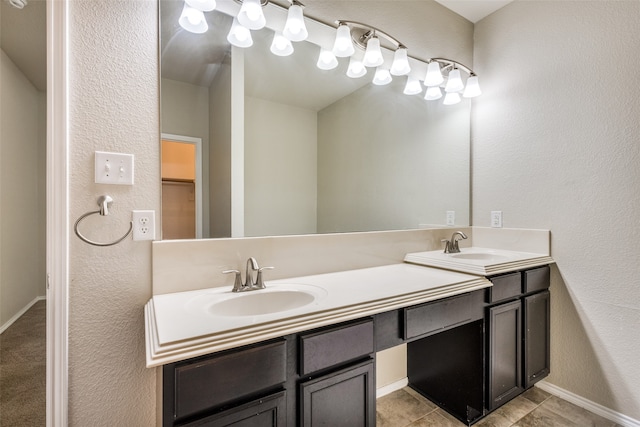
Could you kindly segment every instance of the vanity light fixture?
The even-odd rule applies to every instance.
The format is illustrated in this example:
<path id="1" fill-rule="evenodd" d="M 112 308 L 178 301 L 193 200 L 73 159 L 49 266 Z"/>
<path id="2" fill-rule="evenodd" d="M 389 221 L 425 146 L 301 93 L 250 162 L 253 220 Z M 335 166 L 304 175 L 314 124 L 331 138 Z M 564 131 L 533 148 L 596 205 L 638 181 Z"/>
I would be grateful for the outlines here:
<path id="1" fill-rule="evenodd" d="M 453 105 L 458 103 L 461 101 L 460 94 L 457 92 L 447 92 L 444 99 L 443 104 L 446 105 Z"/>
<path id="2" fill-rule="evenodd" d="M 429 101 L 436 100 L 437 100 L 443 97 L 442 92 L 439 86 L 432 86 L 427 88 L 424 99 Z"/>
<path id="3" fill-rule="evenodd" d="M 239 47 L 245 48 L 253 45 L 253 41 L 250 30 L 240 24 L 237 18 L 234 18 L 231 28 L 227 36 L 227 40 L 233 45 Z"/>
<path id="4" fill-rule="evenodd" d="M 431 61 L 428 66 L 427 71 L 424 82 L 425 86 L 432 87 L 438 86 L 444 82 L 444 78 L 442 74 L 439 62 L 435 61 Z"/>
<path id="5" fill-rule="evenodd" d="M 287 56 L 291 55 L 294 51 L 291 40 L 286 37 L 281 33 L 275 32 L 273 40 L 270 49 L 272 53 L 278 56 Z"/>
<path id="6" fill-rule="evenodd" d="M 408 55 L 407 48 L 401 45 L 395 50 L 394 57 L 390 72 L 392 75 L 399 76 L 406 75 L 410 73 L 411 69 L 408 59 Z"/>
<path id="7" fill-rule="evenodd" d="M 338 65 L 338 61 L 336 57 L 332 51 L 322 48 L 317 62 L 317 67 L 322 70 L 330 70 L 336 68 Z"/>
<path id="8" fill-rule="evenodd" d="M 409 75 L 407 78 L 407 82 L 404 89 L 403 93 L 407 95 L 413 95 L 420 94 L 422 91 L 422 85 L 418 79 L 419 78 Z"/>
<path id="9" fill-rule="evenodd" d="M 482 93 L 478 82 L 478 78 L 475 74 L 471 74 L 467 81 L 465 89 L 463 93 L 463 97 L 470 98 L 478 96 Z"/>
<path id="10" fill-rule="evenodd" d="M 336 36 L 333 48 L 333 52 L 336 57 L 348 57 L 352 56 L 355 52 L 353 41 L 351 35 L 351 30 L 346 23 L 339 23 L 336 33 Z"/>
<path id="11" fill-rule="evenodd" d="M 238 14 L 237 18 L 240 24 L 246 28 L 252 30 L 258 30 L 263 28 L 266 24 L 266 19 L 263 12 L 262 7 L 268 3 L 268 0 L 264 1 L 264 5 L 260 0 L 235 0 L 241 2 L 242 5 Z"/>
<path id="12" fill-rule="evenodd" d="M 193 8 L 194 8 L 203 12 L 207 12 L 212 11 L 216 8 L 216 0 L 185 0 L 185 4 L 186 3 Z"/>
<path id="13" fill-rule="evenodd" d="M 304 19 L 303 10 L 304 5 L 296 0 L 291 0 L 292 4 L 289 8 L 287 14 L 287 19 L 283 31 L 283 36 L 292 41 L 302 41 L 307 39 L 308 33 Z"/>
<path id="14" fill-rule="evenodd" d="M 454 69 L 450 71 L 448 77 L 447 82 L 445 86 L 445 92 L 451 93 L 454 92 L 461 92 L 464 88 L 464 84 L 461 78 L 460 71 L 458 68 L 454 68 Z"/>
<path id="15" fill-rule="evenodd" d="M 372 83 L 375 85 L 386 85 L 392 82 L 392 77 L 388 69 L 379 67 L 377 67 Z"/>
<path id="16" fill-rule="evenodd" d="M 384 63 L 384 58 L 383 58 L 379 40 L 374 31 L 373 34 L 367 41 L 363 63 L 366 67 L 378 67 Z"/>
<path id="17" fill-rule="evenodd" d="M 367 74 L 367 70 L 362 61 L 354 56 L 351 56 L 346 75 L 351 78 L 358 78 L 362 77 Z"/>
<path id="18" fill-rule="evenodd" d="M 192 7 L 185 1 L 181 15 L 179 19 L 179 25 L 185 30 L 193 33 L 200 34 L 205 33 L 208 29 L 208 25 L 205 17 L 202 11 Z"/>

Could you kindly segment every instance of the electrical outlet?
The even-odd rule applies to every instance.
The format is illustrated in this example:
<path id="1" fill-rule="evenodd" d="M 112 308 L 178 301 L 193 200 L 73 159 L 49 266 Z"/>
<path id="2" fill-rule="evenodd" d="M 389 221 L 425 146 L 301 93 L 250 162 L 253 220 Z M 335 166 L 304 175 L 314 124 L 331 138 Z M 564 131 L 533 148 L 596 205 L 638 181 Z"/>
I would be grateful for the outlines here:
<path id="1" fill-rule="evenodd" d="M 132 210 L 133 238 L 134 241 L 155 240 L 155 211 L 151 210 Z"/>
<path id="2" fill-rule="evenodd" d="M 501 228 L 502 226 L 502 211 L 491 211 L 491 227 L 496 228 Z"/>
<path id="3" fill-rule="evenodd" d="M 446 225 L 449 226 L 454 226 L 455 224 L 455 211 L 446 211 Z"/>

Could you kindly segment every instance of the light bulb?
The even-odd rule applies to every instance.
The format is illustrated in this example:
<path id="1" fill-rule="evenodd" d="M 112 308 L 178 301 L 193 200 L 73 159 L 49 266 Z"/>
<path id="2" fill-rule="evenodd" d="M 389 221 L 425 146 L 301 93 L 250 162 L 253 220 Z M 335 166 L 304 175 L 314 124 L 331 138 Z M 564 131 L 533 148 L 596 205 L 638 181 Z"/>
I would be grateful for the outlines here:
<path id="1" fill-rule="evenodd" d="M 214 10 L 216 7 L 216 0 L 186 0 L 184 1 L 192 7 L 203 12 L 208 12 Z"/>
<path id="2" fill-rule="evenodd" d="M 438 86 L 445 80 L 441 72 L 440 65 L 437 61 L 433 61 L 429 63 L 426 76 L 424 81 L 424 85 L 430 87 L 434 86 Z"/>
<path id="3" fill-rule="evenodd" d="M 467 83 L 463 95 L 466 98 L 470 98 L 478 96 L 482 94 L 478 81 L 478 76 L 472 75 L 467 79 Z"/>
<path id="4" fill-rule="evenodd" d="M 292 41 L 304 41 L 308 36 L 303 14 L 303 8 L 299 5 L 293 4 L 288 10 L 287 20 L 282 34 L 288 39 Z"/>
<path id="5" fill-rule="evenodd" d="M 392 79 L 390 72 L 386 69 L 378 67 L 376 70 L 372 83 L 376 85 L 385 85 L 391 83 Z"/>
<path id="6" fill-rule="evenodd" d="M 286 56 L 291 55 L 294 51 L 291 41 L 282 34 L 280 33 L 275 33 L 270 49 L 272 53 L 278 56 Z"/>
<path id="7" fill-rule="evenodd" d="M 439 99 L 443 96 L 441 90 L 439 86 L 434 86 L 432 87 L 428 87 L 424 98 L 426 100 L 435 100 Z"/>
<path id="8" fill-rule="evenodd" d="M 403 93 L 407 95 L 413 95 L 420 94 L 422 91 L 422 86 L 420 82 L 416 77 L 412 76 L 408 76 L 407 78 L 407 82 L 404 90 Z"/>
<path id="9" fill-rule="evenodd" d="M 351 57 L 347 71 L 347 76 L 351 78 L 358 78 L 363 76 L 367 73 L 367 69 L 363 64 L 361 60 Z"/>
<path id="10" fill-rule="evenodd" d="M 380 43 L 379 39 L 374 34 L 368 41 L 366 47 L 363 63 L 366 67 L 378 67 L 384 63 L 384 59 L 381 52 Z"/>
<path id="11" fill-rule="evenodd" d="M 330 70 L 336 68 L 338 65 L 338 61 L 334 54 L 330 51 L 321 47 L 321 51 L 317 63 L 317 67 L 322 70 Z"/>
<path id="12" fill-rule="evenodd" d="M 458 92 L 448 92 L 445 96 L 443 103 L 445 105 L 453 105 L 459 103 L 461 100 L 460 96 Z"/>
<path id="13" fill-rule="evenodd" d="M 395 52 L 393 62 L 390 71 L 391 74 L 397 76 L 407 75 L 411 70 L 408 60 L 407 48 L 403 47 L 399 47 Z"/>
<path id="14" fill-rule="evenodd" d="M 333 48 L 333 52 L 335 56 L 340 57 L 348 57 L 354 54 L 355 50 L 351 36 L 350 27 L 346 24 L 341 23 L 338 27 L 336 32 L 336 36 Z"/>
<path id="15" fill-rule="evenodd" d="M 237 17 L 241 25 L 251 30 L 258 30 L 263 28 L 266 24 L 266 20 L 262 10 L 260 0 L 243 0 L 240 10 Z"/>
<path id="16" fill-rule="evenodd" d="M 250 31 L 239 23 L 237 18 L 234 18 L 231 28 L 227 36 L 228 41 L 235 46 L 245 48 L 252 46 L 253 44 L 252 36 Z"/>
<path id="17" fill-rule="evenodd" d="M 461 79 L 460 70 L 455 68 L 449 72 L 447 83 L 445 87 L 445 92 L 461 92 L 464 88 L 464 84 Z"/>
<path id="18" fill-rule="evenodd" d="M 204 16 L 203 12 L 199 10 L 192 7 L 185 3 L 183 10 L 179 19 L 179 23 L 181 27 L 188 31 L 193 33 L 200 34 L 205 33 L 208 29 L 208 25 Z"/>

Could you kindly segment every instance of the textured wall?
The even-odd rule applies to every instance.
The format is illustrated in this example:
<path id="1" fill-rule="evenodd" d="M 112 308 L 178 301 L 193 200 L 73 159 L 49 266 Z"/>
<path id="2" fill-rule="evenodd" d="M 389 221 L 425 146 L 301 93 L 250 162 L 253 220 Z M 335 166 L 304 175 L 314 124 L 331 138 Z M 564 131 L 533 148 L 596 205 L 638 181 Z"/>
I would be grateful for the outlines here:
<path id="1" fill-rule="evenodd" d="M 45 257 L 43 245 L 45 238 L 43 225 L 44 219 L 44 165 L 41 161 L 43 152 L 46 152 L 44 135 L 42 131 L 45 121 L 41 110 L 43 97 L 5 53 L 0 50 L 0 231 L 0 328 L 39 296 L 45 296 L 45 276 L 44 271 Z"/>
<path id="2" fill-rule="evenodd" d="M 503 210 L 505 227 L 548 228 L 552 230 L 552 256 L 558 262 L 552 278 L 552 371 L 549 381 L 560 387 L 636 419 L 640 419 L 640 365 L 636 362 L 640 348 L 640 229 L 637 222 L 640 205 L 640 140 L 640 88 L 637 84 L 638 54 L 640 50 L 640 2 L 558 1 L 549 2 L 517 1 L 476 24 L 475 37 L 475 68 L 482 80 L 484 95 L 475 101 L 472 125 L 473 145 L 473 225 L 488 226 L 490 210 Z"/>
<path id="3" fill-rule="evenodd" d="M 159 209 L 159 110 L 158 87 L 157 7 L 153 1 L 72 0 L 69 7 L 70 141 L 70 218 L 72 222 L 84 212 L 96 209 L 95 200 L 101 194 L 108 193 L 115 199 L 110 217 L 88 219 L 83 225 L 84 233 L 96 239 L 106 240 L 126 231 L 133 209 Z M 150 296 L 151 242 L 133 242 L 130 238 L 116 246 L 104 248 L 88 246 L 73 235 L 70 239 L 69 329 L 69 424 L 73 426 L 149 426 L 155 424 L 155 371 L 145 368 L 143 307 Z M 135 154 L 135 186 L 98 185 L 93 183 L 95 149 Z"/>

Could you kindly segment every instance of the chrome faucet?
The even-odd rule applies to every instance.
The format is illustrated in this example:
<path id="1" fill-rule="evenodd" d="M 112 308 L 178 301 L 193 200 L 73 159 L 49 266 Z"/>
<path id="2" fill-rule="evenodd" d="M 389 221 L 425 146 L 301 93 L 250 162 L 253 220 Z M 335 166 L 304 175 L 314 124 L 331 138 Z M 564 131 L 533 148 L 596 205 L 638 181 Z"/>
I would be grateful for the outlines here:
<path id="1" fill-rule="evenodd" d="M 442 242 L 445 243 L 444 253 L 460 253 L 459 242 L 460 238 L 465 239 L 469 238 L 461 231 L 457 231 L 453 233 L 453 234 L 450 240 L 443 239 Z"/>
<path id="2" fill-rule="evenodd" d="M 260 289 L 264 289 L 265 287 L 263 276 L 263 271 L 272 269 L 275 267 L 264 267 L 260 268 L 257 261 L 254 257 L 247 258 L 245 277 L 245 281 L 243 284 L 240 270 L 226 270 L 221 273 L 227 274 L 234 273 L 235 275 L 234 285 L 231 292 L 243 292 Z M 254 276 L 253 272 L 257 272 L 254 282 L 253 276 Z"/>

